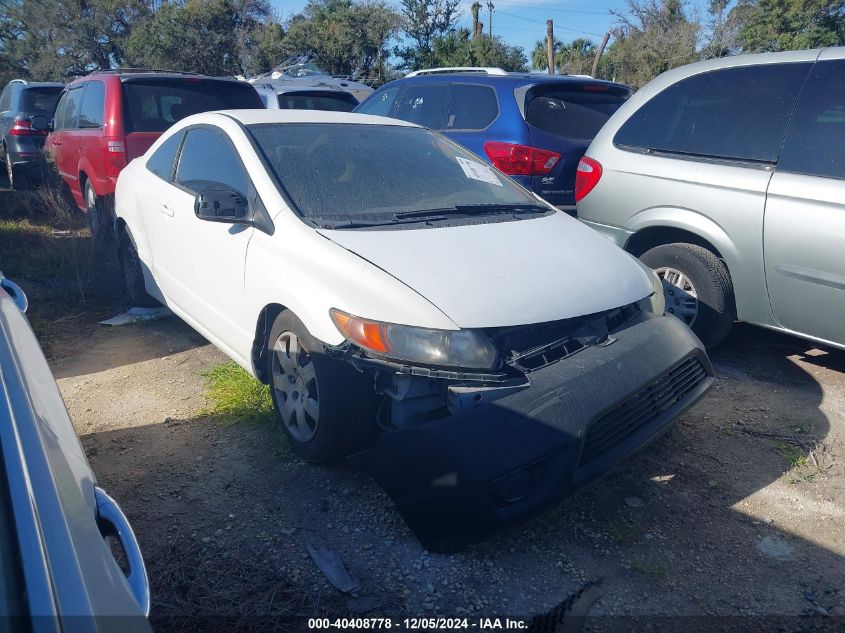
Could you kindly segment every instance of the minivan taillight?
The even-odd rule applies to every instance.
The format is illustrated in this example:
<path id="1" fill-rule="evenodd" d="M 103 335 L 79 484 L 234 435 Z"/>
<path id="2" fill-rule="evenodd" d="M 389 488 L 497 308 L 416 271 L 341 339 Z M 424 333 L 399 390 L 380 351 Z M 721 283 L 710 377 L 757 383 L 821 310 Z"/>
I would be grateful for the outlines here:
<path id="1" fill-rule="evenodd" d="M 574 194 L 576 203 L 581 200 L 592 191 L 599 181 L 602 175 L 602 167 L 599 162 L 591 158 L 584 156 L 579 163 L 576 172 Z"/>
<path id="2" fill-rule="evenodd" d="M 9 135 L 18 136 L 47 135 L 47 130 L 33 130 L 32 127 L 31 121 L 27 119 L 15 119 L 12 126 L 9 131 Z"/>
<path id="3" fill-rule="evenodd" d="M 108 177 L 116 178 L 127 163 L 125 143 L 123 140 L 107 140 L 107 149 L 106 172 Z"/>
<path id="4" fill-rule="evenodd" d="M 507 175 L 531 176 L 548 174 L 560 160 L 561 155 L 555 152 L 512 143 L 489 141 L 484 144 L 484 148 L 492 164 Z"/>

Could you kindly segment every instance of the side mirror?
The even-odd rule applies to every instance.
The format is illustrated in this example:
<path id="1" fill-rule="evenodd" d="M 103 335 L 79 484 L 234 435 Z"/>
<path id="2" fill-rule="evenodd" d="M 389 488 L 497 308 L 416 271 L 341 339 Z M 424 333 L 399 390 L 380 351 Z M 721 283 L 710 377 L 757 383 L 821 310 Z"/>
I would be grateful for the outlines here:
<path id="1" fill-rule="evenodd" d="M 30 117 L 31 129 L 35 131 L 46 131 L 44 132 L 52 131 L 52 126 L 50 120 L 46 116 L 42 115 L 35 115 Z"/>
<path id="2" fill-rule="evenodd" d="M 230 189 L 209 189 L 196 195 L 194 208 L 196 216 L 200 219 L 208 221 L 230 223 L 240 223 L 247 217 L 248 205 L 247 199 L 242 195 Z"/>

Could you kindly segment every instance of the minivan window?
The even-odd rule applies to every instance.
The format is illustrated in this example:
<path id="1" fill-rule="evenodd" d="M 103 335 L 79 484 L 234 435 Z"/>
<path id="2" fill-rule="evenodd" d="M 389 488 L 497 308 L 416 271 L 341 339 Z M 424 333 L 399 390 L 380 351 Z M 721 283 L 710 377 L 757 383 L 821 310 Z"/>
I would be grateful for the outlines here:
<path id="1" fill-rule="evenodd" d="M 74 128 L 76 125 L 79 108 L 81 104 L 83 91 L 81 87 L 76 87 L 66 91 L 61 98 L 55 114 L 54 129 L 58 130 Z"/>
<path id="2" fill-rule="evenodd" d="M 80 112 L 78 127 L 83 128 L 100 128 L 103 124 L 103 119 L 105 100 L 105 86 L 102 82 L 96 81 L 91 81 L 85 85 Z"/>
<path id="3" fill-rule="evenodd" d="M 423 211 L 474 205 L 537 205 L 536 199 L 473 154 L 433 132 L 417 127 L 378 125 L 292 123 L 288 124 L 256 124 L 249 127 L 279 183 L 302 216 L 315 219 L 391 221 L 396 213 Z"/>
<path id="4" fill-rule="evenodd" d="M 615 135 L 614 142 L 617 146 L 647 149 L 699 156 L 767 163 L 776 162 L 788 120 L 811 64 L 805 63 L 791 63 L 736 67 L 702 73 L 682 80 L 668 87 L 639 108 Z"/>
<path id="5" fill-rule="evenodd" d="M 170 137 L 155 151 L 146 164 L 147 168 L 153 173 L 164 180 L 169 182 L 172 176 L 174 161 L 184 134 L 182 133 L 176 133 Z"/>
<path id="6" fill-rule="evenodd" d="M 445 102 L 448 92 L 448 85 L 442 84 L 421 84 L 419 85 L 407 85 L 398 100 L 392 117 L 396 118 L 434 129 L 440 128 Z"/>
<path id="7" fill-rule="evenodd" d="M 52 115 L 61 94 L 63 88 L 58 87 L 30 87 L 23 91 L 21 108 L 24 112 L 43 115 Z"/>
<path id="8" fill-rule="evenodd" d="M 845 179 L 845 60 L 818 62 L 811 72 L 793 116 L 778 163 L 777 170 L 832 178 Z"/>
<path id="9" fill-rule="evenodd" d="M 122 86 L 124 102 L 124 124 L 126 133 L 137 132 L 163 132 L 174 123 L 190 115 L 208 111 L 234 109 L 249 109 L 262 108 L 261 103 L 253 87 L 249 84 L 239 82 L 186 78 L 184 79 L 149 79 L 125 81 Z"/>
<path id="10" fill-rule="evenodd" d="M 224 185 L 243 195 L 248 195 L 251 188 L 251 182 L 245 169 L 228 139 L 222 131 L 206 127 L 188 129 L 180 156 L 176 177 L 176 182 L 194 193 L 199 193 L 207 189 L 218 187 Z"/>
<path id="11" fill-rule="evenodd" d="M 525 119 L 528 124 L 564 138 L 577 139 L 592 139 L 611 116 L 623 104 L 630 94 L 628 90 L 596 84 L 586 84 L 576 87 L 540 86 L 531 90 L 526 97 Z"/>
<path id="12" fill-rule="evenodd" d="M 385 89 L 371 96 L 355 109 L 358 113 L 381 116 L 390 116 L 396 97 L 402 86 L 394 86 Z"/>
<path id="13" fill-rule="evenodd" d="M 445 128 L 447 130 L 482 130 L 486 128 L 498 117 L 499 109 L 495 91 L 488 86 L 467 84 L 456 84 L 452 86 Z"/>

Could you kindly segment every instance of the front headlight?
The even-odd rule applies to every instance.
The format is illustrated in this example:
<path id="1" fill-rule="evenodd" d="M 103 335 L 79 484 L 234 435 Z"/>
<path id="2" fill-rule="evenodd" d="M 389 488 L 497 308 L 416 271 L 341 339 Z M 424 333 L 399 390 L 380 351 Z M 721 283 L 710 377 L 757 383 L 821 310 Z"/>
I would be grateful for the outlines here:
<path id="1" fill-rule="evenodd" d="M 652 282 L 653 291 L 651 295 L 638 302 L 642 310 L 651 312 L 660 315 L 665 314 L 665 296 L 662 281 L 655 271 L 647 266 L 638 259 L 635 260 L 649 276 Z"/>
<path id="2" fill-rule="evenodd" d="M 436 366 L 472 369 L 492 369 L 497 363 L 497 353 L 489 338 L 480 332 L 471 330 L 438 330 L 386 323 L 357 317 L 332 307 L 330 314 L 333 321 L 345 338 L 366 350 L 391 359 Z"/>

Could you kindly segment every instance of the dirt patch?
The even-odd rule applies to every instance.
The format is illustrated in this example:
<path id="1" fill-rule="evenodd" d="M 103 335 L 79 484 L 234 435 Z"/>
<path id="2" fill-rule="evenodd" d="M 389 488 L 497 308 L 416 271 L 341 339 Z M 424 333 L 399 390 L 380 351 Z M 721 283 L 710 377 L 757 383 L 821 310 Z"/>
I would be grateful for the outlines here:
<path id="1" fill-rule="evenodd" d="M 834 351 L 812 351 L 804 342 L 742 326 L 714 356 L 720 377 L 715 391 L 679 420 L 671 433 L 630 459 L 622 468 L 538 519 L 455 555 L 430 555 L 421 548 L 378 486 L 350 468 L 320 469 L 292 457 L 279 433 L 268 424 L 230 424 L 225 417 L 204 417 L 203 372 L 227 359 L 176 318 L 147 324 L 94 331 L 82 351 L 54 363 L 61 388 L 100 482 L 121 501 L 138 533 L 153 581 L 153 615 L 303 616 L 349 614 L 345 598 L 330 587 L 306 553 L 307 544 L 325 545 L 338 551 L 368 594 L 382 603 L 376 611 L 401 614 L 506 614 L 526 616 L 549 610 L 587 580 L 603 578 L 605 595 L 590 612 L 599 615 L 692 615 L 747 616 L 845 614 L 840 588 L 845 586 L 845 537 L 841 528 L 845 504 L 842 424 L 845 417 L 845 355 Z"/>

